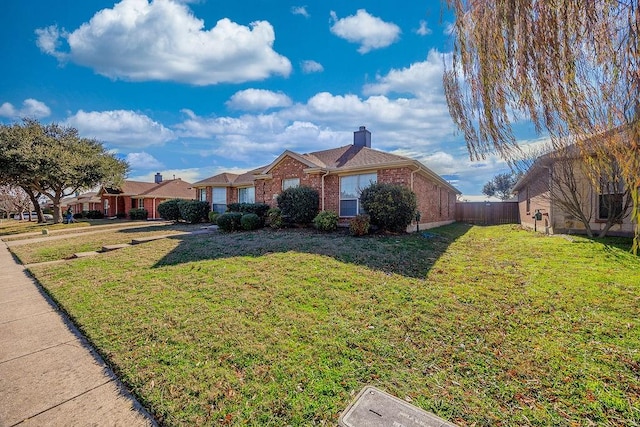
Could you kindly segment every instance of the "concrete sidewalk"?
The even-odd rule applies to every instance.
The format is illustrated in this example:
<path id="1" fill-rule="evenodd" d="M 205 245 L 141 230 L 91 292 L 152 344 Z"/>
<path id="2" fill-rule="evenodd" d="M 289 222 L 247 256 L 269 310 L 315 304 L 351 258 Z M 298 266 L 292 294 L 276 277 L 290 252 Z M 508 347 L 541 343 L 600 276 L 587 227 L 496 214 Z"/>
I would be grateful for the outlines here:
<path id="1" fill-rule="evenodd" d="M 21 425 L 19 426 L 156 426 L 155 422 L 125 389 L 100 357 L 19 264 L 15 262 L 5 243 L 0 241 L 0 427 Z"/>

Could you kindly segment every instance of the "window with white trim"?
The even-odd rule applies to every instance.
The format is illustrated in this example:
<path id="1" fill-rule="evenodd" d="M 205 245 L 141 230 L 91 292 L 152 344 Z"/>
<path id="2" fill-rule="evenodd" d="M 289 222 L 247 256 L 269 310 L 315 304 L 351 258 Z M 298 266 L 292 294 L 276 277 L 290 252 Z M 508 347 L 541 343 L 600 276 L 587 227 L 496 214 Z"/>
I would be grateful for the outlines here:
<path id="1" fill-rule="evenodd" d="M 289 188 L 293 188 L 301 186 L 300 185 L 300 179 L 298 178 L 286 178 L 288 179 L 283 179 L 282 184 L 282 189 L 283 191 Z"/>
<path id="2" fill-rule="evenodd" d="M 241 203 L 255 203 L 255 187 L 246 187 L 244 188 L 239 188 L 238 191 L 238 202 Z"/>
<path id="3" fill-rule="evenodd" d="M 198 190 L 198 200 L 201 201 L 205 201 L 206 203 L 206 188 L 201 188 L 199 189 Z"/>
<path id="4" fill-rule="evenodd" d="M 340 177 L 340 199 L 339 208 L 341 217 L 352 217 L 364 213 L 363 209 L 360 205 L 360 195 L 363 189 L 377 182 L 377 173 L 370 173 L 368 174 L 364 174 L 345 176 Z"/>
<path id="5" fill-rule="evenodd" d="M 227 206 L 227 189 L 224 187 L 214 187 L 212 190 L 212 211 L 222 214 L 222 213 L 226 212 Z"/>

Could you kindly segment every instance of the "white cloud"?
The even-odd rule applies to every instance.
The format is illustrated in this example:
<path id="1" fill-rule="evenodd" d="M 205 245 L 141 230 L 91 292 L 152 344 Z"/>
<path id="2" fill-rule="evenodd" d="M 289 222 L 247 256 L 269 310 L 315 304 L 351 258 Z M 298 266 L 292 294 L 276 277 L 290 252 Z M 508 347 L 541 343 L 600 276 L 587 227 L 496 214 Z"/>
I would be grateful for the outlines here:
<path id="1" fill-rule="evenodd" d="M 285 107 L 290 106 L 292 103 L 291 99 L 286 95 L 280 92 L 276 92 L 260 89 L 246 89 L 235 93 L 226 103 L 227 107 L 234 110 L 255 111 L 264 111 L 272 108 Z"/>
<path id="2" fill-rule="evenodd" d="M 295 6 L 291 8 L 291 13 L 295 15 L 300 15 L 306 17 L 304 18 L 309 18 L 310 16 L 307 10 L 306 11 L 306 6 L 299 6 L 295 7 Z"/>
<path id="3" fill-rule="evenodd" d="M 35 118 L 37 119 L 47 117 L 52 114 L 50 108 L 43 102 L 30 98 L 23 101 L 22 108 L 17 109 L 10 103 L 6 102 L 0 105 L 0 117 L 5 117 L 13 119 L 26 117 L 29 118 Z"/>
<path id="4" fill-rule="evenodd" d="M 175 138 L 173 131 L 143 114 L 125 110 L 118 110 L 98 112 L 86 112 L 80 109 L 76 114 L 68 118 L 64 123 L 79 130 L 80 134 L 86 137 L 95 138 L 99 140 L 118 147 L 135 148 L 163 144 Z"/>
<path id="5" fill-rule="evenodd" d="M 398 40 L 401 32 L 400 28 L 395 24 L 386 22 L 379 18 L 371 15 L 364 9 L 359 9 L 356 14 L 343 18 L 339 19 L 334 11 L 330 11 L 334 23 L 330 30 L 335 35 L 353 43 L 359 43 L 358 53 L 364 54 L 372 50 L 387 47 Z"/>
<path id="6" fill-rule="evenodd" d="M 322 72 L 324 71 L 324 67 L 319 63 L 313 60 L 303 60 L 301 63 L 301 68 L 303 72 L 303 73 L 307 74 L 311 73 Z"/>
<path id="7" fill-rule="evenodd" d="M 133 169 L 150 170 L 157 170 L 163 168 L 163 164 L 151 155 L 145 152 L 140 152 L 138 153 L 131 153 L 127 154 L 125 159 Z"/>
<path id="8" fill-rule="evenodd" d="M 235 83 L 265 79 L 275 74 L 289 76 L 292 67 L 289 60 L 272 49 L 275 39 L 274 29 L 268 21 L 258 21 L 251 23 L 249 27 L 237 24 L 226 18 L 219 20 L 212 29 L 205 29 L 203 20 L 196 18 L 186 5 L 172 0 L 123 0 L 111 9 L 103 9 L 73 32 L 67 33 L 54 26 L 36 30 L 37 44 L 43 52 L 53 55 L 61 61 L 69 61 L 94 69 L 97 73 L 113 79 L 122 79 L 134 81 L 174 81 L 196 85 L 210 85 L 225 82 Z M 69 52 L 59 50 L 61 38 L 67 40 Z"/>
<path id="9" fill-rule="evenodd" d="M 451 63 L 451 54 L 443 54 L 433 49 L 429 52 L 426 61 L 411 64 L 408 68 L 404 68 L 399 70 L 393 69 L 386 75 L 376 77 L 376 83 L 365 85 L 362 93 L 369 94 L 409 93 L 415 96 L 425 98 L 429 96 L 439 96 L 444 102 L 444 95 L 442 83 L 442 78 L 444 71 L 444 61 Z"/>
<path id="10" fill-rule="evenodd" d="M 420 24 L 419 28 L 414 31 L 419 35 L 424 36 L 428 35 L 432 33 L 432 30 L 428 28 L 427 24 L 425 20 L 420 20 L 419 24 Z"/>

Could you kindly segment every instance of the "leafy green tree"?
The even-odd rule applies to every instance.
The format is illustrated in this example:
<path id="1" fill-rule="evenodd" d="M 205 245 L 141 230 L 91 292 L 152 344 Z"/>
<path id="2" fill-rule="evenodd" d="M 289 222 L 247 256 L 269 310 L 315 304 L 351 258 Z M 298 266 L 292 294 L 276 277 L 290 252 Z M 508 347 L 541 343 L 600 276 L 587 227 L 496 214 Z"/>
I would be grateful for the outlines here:
<path id="1" fill-rule="evenodd" d="M 482 193 L 490 197 L 496 197 L 502 200 L 509 200 L 512 196 L 512 189 L 521 175 L 512 173 L 503 173 L 495 175 L 495 176 L 483 186 Z"/>
<path id="2" fill-rule="evenodd" d="M 62 222 L 61 202 L 62 198 L 83 190 L 92 188 L 100 184 L 113 186 L 121 183 L 128 169 L 127 163 L 108 153 L 97 140 L 80 137 L 76 129 L 55 124 L 43 125 L 33 119 L 24 119 L 22 124 L 4 125 L 0 126 L 0 182 L 18 185 L 34 198 L 34 205 L 38 205 L 36 196 L 41 195 L 49 199 L 53 205 L 54 222 Z"/>

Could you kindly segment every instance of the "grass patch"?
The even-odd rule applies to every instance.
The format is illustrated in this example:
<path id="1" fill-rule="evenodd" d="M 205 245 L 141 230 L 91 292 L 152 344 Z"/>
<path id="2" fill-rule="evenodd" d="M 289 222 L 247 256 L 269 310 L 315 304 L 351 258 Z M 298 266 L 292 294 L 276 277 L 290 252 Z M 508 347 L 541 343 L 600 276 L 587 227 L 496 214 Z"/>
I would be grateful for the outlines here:
<path id="1" fill-rule="evenodd" d="M 471 227 L 457 224 L 435 230 L 437 237 L 405 236 L 354 238 L 295 230 L 176 237 L 120 250 L 95 258 L 31 268 L 34 275 L 69 314 L 149 410 L 165 425 L 333 425 L 356 392 L 367 384 L 374 385 L 461 425 L 638 425 L 640 421 L 640 334 L 639 259 L 619 248 L 577 237 L 570 240 L 538 235 L 511 226 Z"/>
<path id="2" fill-rule="evenodd" d="M 31 264 L 70 258 L 75 253 L 101 250 L 102 246 L 115 244 L 130 243 L 134 239 L 163 235 L 181 233 L 194 230 L 197 226 L 182 224 L 155 226 L 151 227 L 145 226 L 114 231 L 105 231 L 98 234 L 74 234 L 71 238 L 29 243 L 10 248 L 15 256 L 24 264 Z"/>

